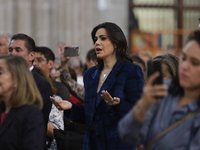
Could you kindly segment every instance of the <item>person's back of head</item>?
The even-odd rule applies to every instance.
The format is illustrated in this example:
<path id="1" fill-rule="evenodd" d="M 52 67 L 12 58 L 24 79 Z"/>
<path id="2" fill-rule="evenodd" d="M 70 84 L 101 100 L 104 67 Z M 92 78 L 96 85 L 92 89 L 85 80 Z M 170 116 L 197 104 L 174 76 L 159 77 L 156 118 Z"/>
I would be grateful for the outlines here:
<path id="1" fill-rule="evenodd" d="M 95 49 L 93 48 L 91 49 L 87 52 L 86 59 L 86 63 L 85 61 L 86 67 L 84 71 L 94 66 L 95 66 L 94 58 L 96 54 Z"/>
<path id="2" fill-rule="evenodd" d="M 151 52 L 149 51 L 142 51 L 138 53 L 138 55 L 145 63 L 145 68 L 149 67 L 147 66 L 147 62 L 152 59 L 153 56 Z"/>
<path id="3" fill-rule="evenodd" d="M 74 72 L 74 68 L 73 70 L 70 66 L 68 69 L 69 69 L 69 74 L 70 72 L 71 78 L 75 81 L 77 81 L 77 76 L 75 70 Z"/>
<path id="4" fill-rule="evenodd" d="M 133 61 L 133 63 L 139 65 L 141 68 L 143 72 L 144 73 L 146 69 L 145 64 L 145 62 L 137 55 L 131 55 L 131 57 Z"/>
<path id="5" fill-rule="evenodd" d="M 70 57 L 69 61 L 68 62 L 69 67 L 73 68 L 76 72 L 76 74 L 82 76 L 83 65 L 81 60 L 80 57 Z"/>
<path id="6" fill-rule="evenodd" d="M 90 61 L 91 59 L 92 61 L 92 56 L 94 55 L 95 51 L 95 49 L 93 48 L 91 49 L 87 52 L 86 59 Z"/>
<path id="7" fill-rule="evenodd" d="M 163 54 L 165 55 L 160 55 L 153 58 L 152 61 L 157 61 L 161 62 L 161 63 L 166 65 L 166 71 L 162 71 L 165 73 L 167 72 L 169 73 L 171 77 L 170 79 L 174 78 L 178 73 L 178 68 L 179 60 L 175 55 L 169 54 Z"/>

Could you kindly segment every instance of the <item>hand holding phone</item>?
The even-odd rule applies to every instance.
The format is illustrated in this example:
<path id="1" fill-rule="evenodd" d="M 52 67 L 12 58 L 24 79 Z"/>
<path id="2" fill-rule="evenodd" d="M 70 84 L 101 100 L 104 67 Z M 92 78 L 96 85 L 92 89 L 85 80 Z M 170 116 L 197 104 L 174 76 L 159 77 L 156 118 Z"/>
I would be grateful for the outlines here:
<path id="1" fill-rule="evenodd" d="M 147 77 L 149 77 L 156 72 L 159 72 L 159 76 L 157 77 L 153 83 L 153 85 L 158 84 L 163 84 L 163 81 L 162 68 L 161 62 L 157 61 L 153 61 L 151 60 L 149 61 L 148 62 Z"/>
<path id="2" fill-rule="evenodd" d="M 154 61 L 150 60 L 149 62 L 148 60 L 148 65 L 147 76 L 149 77 L 156 72 L 159 72 L 159 76 L 154 80 L 153 85 L 159 85 L 163 84 L 163 77 L 162 70 L 162 66 L 161 62 L 157 61 Z M 163 97 L 164 96 L 155 96 L 156 99 L 159 99 Z"/>
<path id="3" fill-rule="evenodd" d="M 73 46 L 71 47 L 65 47 L 64 50 L 64 57 L 72 57 L 79 56 L 80 52 L 80 47 L 78 46 Z"/>

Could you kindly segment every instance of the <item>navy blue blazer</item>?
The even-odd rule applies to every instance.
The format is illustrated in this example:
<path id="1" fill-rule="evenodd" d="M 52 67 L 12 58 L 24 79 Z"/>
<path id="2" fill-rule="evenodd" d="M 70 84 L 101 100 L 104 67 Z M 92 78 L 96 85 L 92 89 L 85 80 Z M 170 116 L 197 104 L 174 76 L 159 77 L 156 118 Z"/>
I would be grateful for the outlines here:
<path id="1" fill-rule="evenodd" d="M 0 126 L 0 149 L 3 150 L 43 150 L 44 148 L 44 136 L 45 132 L 44 125 L 44 121 L 42 113 L 40 109 L 35 105 L 27 105 L 17 108 L 12 108 L 5 118 L 3 122 Z M 4 113 L 4 109 L 0 109 L 0 117 L 3 111 Z"/>
<path id="2" fill-rule="evenodd" d="M 49 114 L 51 110 L 52 106 L 52 102 L 50 100 L 50 96 L 52 96 L 52 90 L 50 85 L 49 82 L 38 73 L 35 68 L 33 68 L 32 73 L 37 86 L 39 90 L 43 100 L 43 104 L 42 113 L 43 111 L 45 125 L 47 126 L 47 125 L 49 118 Z"/>
<path id="3" fill-rule="evenodd" d="M 90 150 L 90 134 L 93 127 L 95 131 L 98 150 L 132 150 L 133 148 L 119 141 L 119 136 L 117 128 L 118 121 L 131 109 L 136 102 L 141 96 L 144 83 L 142 70 L 139 66 L 132 63 L 117 61 L 112 70 L 103 84 L 98 94 L 97 91 L 101 70 L 102 68 L 93 67 L 87 70 L 84 75 L 84 83 L 85 89 L 84 102 L 84 106 L 79 105 L 75 104 L 72 105 L 71 114 L 70 118 L 74 121 L 81 123 L 86 123 L 86 134 L 84 140 L 84 150 Z M 107 105 L 100 95 L 102 92 L 102 90 L 106 90 L 110 93 L 112 97 L 120 97 L 120 103 L 116 108 L 112 106 Z M 92 126 L 95 121 L 95 127 Z"/>

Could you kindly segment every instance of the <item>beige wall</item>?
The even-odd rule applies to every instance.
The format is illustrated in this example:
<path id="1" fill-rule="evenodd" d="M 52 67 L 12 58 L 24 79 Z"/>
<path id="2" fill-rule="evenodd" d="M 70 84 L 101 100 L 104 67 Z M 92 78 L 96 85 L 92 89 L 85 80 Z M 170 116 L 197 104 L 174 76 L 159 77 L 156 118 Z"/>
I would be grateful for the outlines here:
<path id="1" fill-rule="evenodd" d="M 21 32 L 29 35 L 35 39 L 37 45 L 42 46 L 47 46 L 53 49 L 56 54 L 56 46 L 58 42 L 63 42 L 69 45 L 79 45 L 81 48 L 81 57 L 84 62 L 86 51 L 93 47 L 93 45 L 90 34 L 94 26 L 105 21 L 111 21 L 117 23 L 128 36 L 128 0 L 0 0 L 0 31 L 9 32 L 7 33 L 13 34 Z"/>

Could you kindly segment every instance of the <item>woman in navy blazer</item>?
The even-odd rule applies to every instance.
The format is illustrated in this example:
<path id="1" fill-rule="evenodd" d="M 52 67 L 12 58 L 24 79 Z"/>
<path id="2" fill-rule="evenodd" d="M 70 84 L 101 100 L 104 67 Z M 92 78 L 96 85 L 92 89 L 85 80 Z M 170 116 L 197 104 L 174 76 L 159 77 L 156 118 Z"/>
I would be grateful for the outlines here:
<path id="1" fill-rule="evenodd" d="M 29 69 L 27 62 L 23 58 L 19 56 L 7 55 L 2 55 L 0 58 L 0 149 L 5 150 L 44 150 L 44 140 L 45 135 L 44 128 L 44 121 L 42 113 L 40 109 L 42 108 L 43 104 L 42 98 L 39 92 L 32 75 Z"/>
<path id="2" fill-rule="evenodd" d="M 78 105 L 65 101 L 61 102 L 51 98 L 52 102 L 60 109 L 70 109 L 70 118 L 74 121 L 81 123 L 86 123 L 86 133 L 84 141 L 83 149 L 86 150 L 128 150 L 135 149 L 119 141 L 119 137 L 117 127 L 118 122 L 131 108 L 136 102 L 140 98 L 144 84 L 142 71 L 140 67 L 132 63 L 132 61 L 128 53 L 127 42 L 125 37 L 122 31 L 116 24 L 107 22 L 99 25 L 94 28 L 92 32 L 92 38 L 95 45 L 96 55 L 95 53 L 94 60 L 98 65 L 87 70 L 84 75 L 84 85 L 85 89 L 84 102 L 84 106 Z"/>

